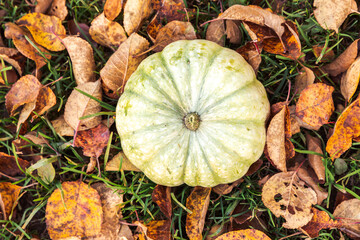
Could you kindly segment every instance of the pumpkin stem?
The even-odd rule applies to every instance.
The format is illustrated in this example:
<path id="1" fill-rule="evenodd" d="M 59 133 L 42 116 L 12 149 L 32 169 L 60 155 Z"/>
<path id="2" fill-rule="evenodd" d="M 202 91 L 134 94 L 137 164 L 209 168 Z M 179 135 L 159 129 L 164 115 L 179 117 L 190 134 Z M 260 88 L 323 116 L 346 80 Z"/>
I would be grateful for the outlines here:
<path id="1" fill-rule="evenodd" d="M 184 118 L 184 120 L 183 120 L 186 127 L 188 129 L 192 131 L 196 131 L 199 127 L 200 123 L 200 116 L 195 112 L 191 112 L 193 113 L 188 113 Z"/>

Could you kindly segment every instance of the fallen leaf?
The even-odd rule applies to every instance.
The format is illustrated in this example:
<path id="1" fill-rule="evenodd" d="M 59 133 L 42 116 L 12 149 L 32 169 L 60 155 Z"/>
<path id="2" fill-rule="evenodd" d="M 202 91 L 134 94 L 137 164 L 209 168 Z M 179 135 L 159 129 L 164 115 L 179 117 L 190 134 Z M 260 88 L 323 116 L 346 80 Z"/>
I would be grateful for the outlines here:
<path id="1" fill-rule="evenodd" d="M 81 85 L 88 82 L 96 82 L 95 72 L 95 66 L 93 52 L 91 45 L 86 41 L 79 37 L 75 36 L 69 36 L 65 38 L 64 37 L 63 41 L 69 54 L 72 63 L 72 67 L 77 85 Z"/>
<path id="2" fill-rule="evenodd" d="M 321 62 L 330 62 L 335 58 L 335 54 L 333 50 L 328 47 L 324 50 L 324 47 L 325 46 L 317 45 L 316 45 L 312 47 L 312 49 L 314 54 L 317 59 L 316 63 Z M 324 51 L 324 53 L 322 52 Z"/>
<path id="3" fill-rule="evenodd" d="M 74 130 L 81 131 L 93 128 L 100 124 L 101 120 L 101 116 L 98 115 L 80 120 L 80 118 L 100 112 L 101 108 L 100 103 L 88 97 L 82 93 L 74 89 L 70 95 L 65 105 L 64 118 L 65 120 Z M 97 99 L 100 100 L 102 99 L 101 85 L 99 80 L 95 82 L 89 82 L 79 85 L 77 89 L 88 94 Z"/>
<path id="4" fill-rule="evenodd" d="M 104 125 L 100 123 L 100 124 L 93 128 L 86 130 L 82 131 L 78 131 L 78 132 L 74 141 L 74 146 L 83 148 L 83 153 L 85 156 L 98 158 L 102 154 L 103 150 L 107 145 L 109 140 L 110 132 L 108 128 Z"/>
<path id="5" fill-rule="evenodd" d="M 13 84 L 10 90 L 6 95 L 5 98 L 5 102 L 6 108 L 10 115 L 11 116 L 15 115 L 15 110 L 22 105 L 35 101 L 42 86 L 38 79 L 32 75 L 26 75 L 22 77 L 17 81 L 17 82 Z"/>
<path id="6" fill-rule="evenodd" d="M 303 67 L 295 78 L 295 89 L 296 93 L 300 93 L 308 86 L 314 83 L 315 79 L 315 75 L 313 71 L 310 69 L 306 67 Z"/>
<path id="7" fill-rule="evenodd" d="M 50 8 L 47 13 L 51 16 L 55 16 L 59 18 L 59 19 L 63 21 L 66 17 L 68 13 L 66 5 L 66 0 L 53 0 L 51 4 Z"/>
<path id="8" fill-rule="evenodd" d="M 295 172 L 288 172 L 286 173 L 282 172 L 274 175 L 265 183 L 262 192 L 262 200 L 265 206 L 270 209 L 273 214 L 277 217 L 282 216 L 286 221 L 282 226 L 286 228 L 293 229 L 305 226 L 311 219 L 313 215 L 311 212 L 312 205 L 317 203 L 316 193 L 310 188 L 305 187 L 305 183 L 299 179 Z"/>
<path id="9" fill-rule="evenodd" d="M 146 223 L 147 231 L 147 237 L 152 239 L 161 240 L 169 240 L 173 239 L 171 236 L 171 220 L 158 220 L 154 221 L 150 221 L 147 225 Z"/>
<path id="10" fill-rule="evenodd" d="M 56 133 L 60 136 L 74 136 L 74 129 L 67 124 L 64 118 L 64 115 L 61 115 L 56 119 L 52 121 L 51 120 L 52 125 L 55 130 Z"/>
<path id="11" fill-rule="evenodd" d="M 90 40 L 91 43 L 94 48 L 97 46 L 97 43 L 94 41 L 89 33 L 89 31 L 90 27 L 86 24 L 84 23 L 80 23 L 73 19 L 70 20 L 66 22 L 70 33 L 72 35 L 76 35 L 80 37 L 85 40 Z"/>
<path id="12" fill-rule="evenodd" d="M 40 165 L 37 169 L 36 168 L 38 176 L 47 184 L 51 184 L 55 178 L 56 173 L 55 170 L 55 169 L 51 163 L 55 161 L 58 161 L 58 158 L 56 157 L 50 162 L 48 162 L 49 159 L 42 158 L 39 162 L 38 160 L 36 164 L 41 163 L 41 167 Z M 33 164 L 32 166 L 34 166 Z"/>
<path id="13" fill-rule="evenodd" d="M 322 125 L 328 123 L 330 117 L 334 110 L 334 103 L 332 97 L 332 93 L 335 89 L 331 86 L 327 85 L 323 83 L 317 83 L 307 86 L 300 94 L 299 99 L 296 105 L 296 116 L 302 121 L 318 130 Z"/>
<path id="14" fill-rule="evenodd" d="M 343 72 L 345 72 L 351 65 L 355 60 L 357 57 L 359 48 L 358 47 L 358 43 L 359 39 L 356 39 L 345 51 L 332 62 L 328 64 L 321 68 L 322 70 L 332 76 L 336 76 Z"/>
<path id="15" fill-rule="evenodd" d="M 38 0 L 36 1 L 37 3 L 35 7 L 34 12 L 39 13 L 45 13 L 49 8 L 50 7 L 53 0 Z"/>
<path id="16" fill-rule="evenodd" d="M 195 187 L 189 196 L 186 201 L 186 207 L 192 212 L 187 214 L 186 221 L 186 232 L 189 238 L 195 240 L 199 239 L 200 240 L 202 239 L 202 232 L 204 227 L 205 221 L 205 217 L 209 206 L 210 198 L 211 188 Z"/>
<path id="17" fill-rule="evenodd" d="M 90 26 L 89 33 L 90 35 L 93 40 L 101 45 L 109 47 L 114 46 L 118 46 L 127 39 L 126 33 L 125 32 L 122 26 L 118 23 L 110 20 L 105 17 L 104 13 L 102 13 L 94 19 L 91 23 L 91 28 Z"/>
<path id="18" fill-rule="evenodd" d="M 101 230 L 102 219 L 103 215 L 103 210 L 101 203 L 100 197 L 97 191 L 83 182 L 77 181 L 75 182 L 65 182 L 61 184 L 61 190 L 57 188 L 51 195 L 48 200 L 46 207 L 46 214 L 45 212 L 47 229 L 49 235 L 51 239 L 57 239 L 71 237 L 90 237 L 99 234 Z"/>
<path id="19" fill-rule="evenodd" d="M 220 46 L 224 46 L 225 44 L 225 25 L 224 21 L 213 21 L 215 22 L 210 22 L 206 32 L 206 40 L 212 41 L 220 45 Z"/>
<path id="20" fill-rule="evenodd" d="M 0 65 L 2 61 L 4 61 L 8 63 L 13 67 L 15 68 L 19 75 L 20 76 L 22 76 L 22 71 L 21 67 L 18 62 L 14 59 L 10 58 L 9 56 L 4 54 L 0 54 Z"/>
<path id="21" fill-rule="evenodd" d="M 347 102 L 349 102 L 351 98 L 354 94 L 358 86 L 360 77 L 360 57 L 359 57 L 351 64 L 349 68 L 343 76 L 341 80 L 341 87 L 340 85 L 341 92 Z"/>
<path id="22" fill-rule="evenodd" d="M 334 30 L 337 34 L 339 28 L 350 13 L 352 13 L 352 6 L 357 3 L 353 0 L 334 0 L 330 1 L 324 0 L 315 0 L 313 4 L 315 8 L 314 13 L 315 18 L 323 29 L 329 29 Z"/>
<path id="23" fill-rule="evenodd" d="M 241 178 L 230 184 L 220 184 L 214 187 L 212 190 L 219 195 L 226 195 L 230 193 L 233 189 L 233 188 L 237 186 L 245 180 L 242 178 Z"/>
<path id="24" fill-rule="evenodd" d="M 56 104 L 56 97 L 54 93 L 51 89 L 50 87 L 42 87 L 40 90 L 36 100 L 36 105 L 34 111 L 35 113 L 36 111 L 37 115 L 35 114 L 32 115 L 32 122 L 38 115 L 40 116 L 42 115 Z"/>
<path id="25" fill-rule="evenodd" d="M 225 228 L 224 224 L 216 224 L 218 225 L 213 225 L 209 231 L 208 232 L 206 236 L 205 240 L 214 240 L 218 237 L 226 232 L 227 232 L 226 227 Z"/>
<path id="26" fill-rule="evenodd" d="M 152 201 L 156 203 L 159 207 L 162 213 L 169 219 L 171 219 L 172 215 L 172 206 L 171 197 L 170 192 L 171 194 L 171 188 L 166 186 L 158 185 L 157 184 L 152 193 Z"/>
<path id="27" fill-rule="evenodd" d="M 160 29 L 163 27 L 161 23 L 159 22 L 158 17 L 159 13 L 157 13 L 152 20 L 148 25 L 146 29 L 148 35 L 152 42 L 154 42 L 157 35 Z"/>
<path id="28" fill-rule="evenodd" d="M 352 103 L 342 112 L 337 121 L 334 127 L 334 130 L 332 135 L 328 140 L 326 147 L 326 151 L 328 152 L 330 156 L 333 160 L 339 157 L 347 150 L 351 147 L 352 143 L 352 139 L 360 136 L 360 124 L 359 120 L 360 112 L 360 97 Z"/>
<path id="29" fill-rule="evenodd" d="M 240 22 L 238 21 L 226 20 L 226 35 L 229 40 L 230 43 L 235 44 L 240 44 L 242 39 L 242 33 L 239 27 L 237 22 Z"/>
<path id="30" fill-rule="evenodd" d="M 107 19 L 111 20 L 112 21 L 119 15 L 122 9 L 122 6 L 123 0 L 106 0 L 104 7 L 104 13 Z"/>
<path id="31" fill-rule="evenodd" d="M 360 223 L 359 225 L 360 217 L 360 200 L 355 198 L 355 199 L 346 200 L 339 204 L 334 211 L 333 216 L 344 225 L 339 229 L 355 239 L 355 237 L 359 238 L 360 232 Z"/>
<path id="32" fill-rule="evenodd" d="M 249 42 L 237 49 L 235 50 L 240 54 L 244 57 L 244 58 L 253 68 L 256 73 L 257 73 L 259 67 L 262 59 L 261 58 L 262 45 L 254 42 Z"/>
<path id="33" fill-rule="evenodd" d="M 18 121 L 17 126 L 17 130 L 18 132 L 22 124 L 27 120 L 27 119 L 35 108 L 36 106 L 36 100 L 33 101 L 25 104 L 21 110 Z"/>
<path id="34" fill-rule="evenodd" d="M 325 167 L 321 156 L 313 154 L 308 154 L 309 163 L 312 168 L 316 174 L 320 182 L 324 182 L 325 180 Z M 323 152 L 321 146 L 321 141 L 320 139 L 316 137 L 312 137 L 309 133 L 306 133 L 307 150 L 312 151 L 320 154 L 323 155 Z"/>
<path id="35" fill-rule="evenodd" d="M 21 187 L 13 184 L 9 182 L 0 182 L 0 201 L 4 202 L 5 214 L 1 208 L 0 207 L 1 213 L 0 214 L 4 216 L 4 220 L 8 220 L 8 218 L 11 213 L 13 208 L 16 206 L 21 189 Z"/>
<path id="36" fill-rule="evenodd" d="M 12 48 L 2 47 L 0 45 L 0 54 L 8 56 L 10 58 L 12 58 L 19 54 L 19 52 L 16 48 Z"/>
<path id="37" fill-rule="evenodd" d="M 246 230 L 233 231 L 226 233 L 215 239 L 217 240 L 270 240 L 270 238 L 264 233 L 258 230 L 252 229 L 244 229 Z"/>
<path id="38" fill-rule="evenodd" d="M 10 69 L 4 70 L 2 69 L 5 69 L 9 66 L 5 65 L 1 65 L 0 63 L 0 84 L 7 85 L 7 84 L 11 84 L 15 83 L 18 79 L 18 76 L 15 70 L 14 69 Z M 1 57 L 0 60 L 1 62 Z"/>
<path id="39" fill-rule="evenodd" d="M 120 152 L 112 158 L 106 165 L 105 170 L 108 171 L 122 171 L 120 170 L 127 171 L 133 171 L 140 172 L 140 170 L 133 165 L 128 159 L 123 152 Z"/>
<path id="40" fill-rule="evenodd" d="M 65 49 L 65 48 L 61 41 L 66 35 L 66 31 L 62 24 L 60 19 L 58 17 L 45 15 L 41 13 L 29 13 L 20 18 L 16 23 L 21 26 L 26 26 L 31 33 L 35 41 L 40 45 L 52 51 L 61 51 Z"/>
<path id="41" fill-rule="evenodd" d="M 114 98 L 119 98 L 124 89 L 124 87 L 128 79 L 131 75 L 136 69 L 142 60 L 146 58 L 146 55 L 136 56 L 148 48 L 149 44 L 147 40 L 134 32 L 124 43 L 123 42 L 117 50 L 109 59 L 103 68 L 101 69 L 100 74 L 103 84 L 108 90 L 104 93 Z"/>
<path id="42" fill-rule="evenodd" d="M 134 0 L 130 1 L 127 1 L 124 8 L 124 18 L 123 22 L 125 30 L 128 35 L 130 35 L 138 30 L 143 20 L 150 16 L 152 9 L 151 4 L 151 0 Z"/>

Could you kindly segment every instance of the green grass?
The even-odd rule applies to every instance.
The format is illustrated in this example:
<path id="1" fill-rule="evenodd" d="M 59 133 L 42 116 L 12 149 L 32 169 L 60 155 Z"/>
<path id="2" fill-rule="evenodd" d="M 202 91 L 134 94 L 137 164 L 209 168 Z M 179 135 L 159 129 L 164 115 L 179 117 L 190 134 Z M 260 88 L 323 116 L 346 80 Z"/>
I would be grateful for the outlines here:
<path id="1" fill-rule="evenodd" d="M 47 157 L 58 156 L 53 164 L 56 170 L 55 180 L 48 185 L 35 174 L 26 173 L 23 177 L 18 177 L 14 183 L 23 187 L 21 199 L 11 220 L 0 220 L 0 239 L 30 239 L 34 237 L 49 239 L 46 229 L 45 218 L 45 207 L 50 194 L 65 181 L 75 181 L 81 179 L 86 183 L 103 182 L 113 189 L 124 191 L 123 221 L 132 222 L 139 219 L 146 222 L 151 220 L 164 218 L 158 206 L 152 202 L 151 195 L 155 185 L 141 173 L 131 172 L 104 172 L 104 163 L 113 157 L 121 148 L 119 137 L 114 126 L 110 129 L 113 133 L 111 142 L 100 158 L 101 168 L 90 174 L 85 173 L 88 157 L 83 156 L 82 150 L 71 145 L 72 138 L 58 136 L 50 122 L 63 113 L 65 104 L 72 90 L 76 87 L 70 59 L 66 51 L 53 53 L 52 59 L 42 69 L 41 84 L 49 84 L 57 97 L 57 103 L 47 114 L 28 124 L 28 131 L 35 131 L 48 140 L 50 146 L 40 146 L 29 141 L 29 145 L 36 153 Z M 276 217 L 265 207 L 261 200 L 261 188 L 257 182 L 268 174 L 272 175 L 278 172 L 263 156 L 264 163 L 254 175 L 244 177 L 244 181 L 232 190 L 230 194 L 219 196 L 212 192 L 203 235 L 208 235 L 212 226 L 219 225 L 221 229 L 227 227 L 232 218 L 250 212 L 255 216 L 260 213 L 259 217 L 265 225 L 264 232 L 272 239 L 280 239 L 292 235 L 289 239 L 305 239 L 305 235 L 293 235 L 299 231 L 282 228 L 284 220 Z M 280 14 L 297 24 L 302 45 L 302 52 L 306 54 L 305 65 L 311 67 L 321 66 L 312 52 L 312 47 L 316 45 L 328 45 L 338 56 L 357 38 L 360 30 L 359 17 L 354 14 L 348 17 L 338 34 L 322 29 L 314 18 L 312 1 L 302 0 L 286 1 Z M 280 56 L 262 52 L 262 61 L 257 76 L 267 89 L 271 104 L 286 100 L 290 81 L 292 87 L 301 67 L 298 62 Z M 360 194 L 360 170 L 359 143 L 354 143 L 351 149 L 342 156 L 347 164 L 348 170 L 340 176 L 335 174 L 335 168 L 328 156 L 324 156 L 326 171 L 326 181 L 323 187 L 329 192 L 329 196 L 319 208 L 333 212 L 336 191 L 343 190 L 358 198 Z M 12 141 L 18 138 L 23 138 L 24 133 L 15 132 L 18 116 L 9 117 L 5 108 L 5 96 L 11 86 L 0 86 L 0 151 L 12 155 L 16 155 Z M 173 189 L 174 197 L 180 204 L 173 200 L 172 236 L 176 239 L 188 239 L 185 231 L 186 211 L 181 205 L 186 205 L 186 199 L 193 188 L 183 185 Z M 77 22 L 89 24 L 103 10 L 103 1 L 67 0 L 69 15 L 62 25 L 67 26 L 67 20 L 74 18 Z M 199 27 L 202 23 L 217 16 L 221 11 L 217 1 L 195 1 L 187 0 L 185 5 L 196 10 L 191 22 L 199 35 L 204 39 L 207 26 Z M 6 9 L 8 14 L 3 17 L 2 22 L 14 22 L 30 10 L 26 1 L 1 1 L 0 9 Z M 94 50 L 97 75 L 113 51 L 98 45 Z M 305 129 L 293 136 L 292 140 L 299 155 L 306 150 Z M 334 83 L 328 78 L 317 78 L 335 87 L 334 99 L 335 105 L 344 103 L 338 83 Z M 321 139 L 324 153 L 328 133 L 333 124 L 328 124 L 312 134 Z M 322 230 L 318 239 L 340 239 L 339 230 Z M 115 101 L 104 96 L 102 104 L 104 111 L 114 111 Z M 24 74 L 32 74 L 35 68 L 34 62 L 26 59 Z M 224 10 L 234 3 L 247 4 L 252 1 L 240 0 L 229 0 L 222 3 Z M 299 95 L 291 89 L 290 105 L 295 104 Z M 246 205 L 243 211 L 234 215 L 233 211 L 238 204 Z M 272 0 L 262 0 L 260 7 L 271 7 Z M 251 39 L 243 28 L 242 45 Z M 4 39 L 5 46 L 14 47 L 11 40 Z M 146 31 L 144 27 L 138 32 L 146 38 Z M 235 50 L 238 46 L 227 43 L 227 46 Z M 331 121 L 336 121 L 338 115 L 334 113 Z M 32 156 L 20 156 L 25 159 Z M 119 15 L 118 22 L 123 17 Z M 97 176 L 99 170 L 102 176 Z M 7 181 L 2 177 L 0 181 Z"/>

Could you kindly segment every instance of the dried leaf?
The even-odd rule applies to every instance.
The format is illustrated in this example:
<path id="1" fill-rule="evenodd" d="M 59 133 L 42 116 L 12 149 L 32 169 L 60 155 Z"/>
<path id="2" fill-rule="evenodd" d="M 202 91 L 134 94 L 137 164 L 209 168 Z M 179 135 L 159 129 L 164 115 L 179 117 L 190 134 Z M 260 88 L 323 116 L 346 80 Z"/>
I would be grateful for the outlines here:
<path id="1" fill-rule="evenodd" d="M 212 41 L 220 45 L 220 46 L 224 46 L 225 44 L 225 25 L 224 21 L 213 21 L 215 22 L 210 22 L 206 32 L 206 40 Z"/>
<path id="2" fill-rule="evenodd" d="M 334 103 L 332 97 L 332 93 L 335 89 L 331 86 L 327 85 L 323 83 L 316 83 L 310 85 L 303 90 L 300 94 L 299 100 L 296 105 L 296 116 L 302 121 L 318 130 L 323 124 L 327 124 L 330 117 L 334 110 Z"/>
<path id="3" fill-rule="evenodd" d="M 186 233 L 190 239 L 198 240 L 202 240 L 202 233 L 204 226 L 206 213 L 209 205 L 210 199 L 211 188 L 195 187 L 189 196 L 186 201 L 186 207 L 192 212 L 187 214 L 186 223 Z"/>
<path id="4" fill-rule="evenodd" d="M 295 78 L 295 89 L 296 93 L 300 93 L 308 86 L 314 83 L 315 79 L 315 75 L 312 70 L 306 67 L 303 67 Z"/>
<path id="5" fill-rule="evenodd" d="M 240 44 L 242 39 L 242 34 L 237 23 L 239 21 L 226 20 L 226 32 L 227 38 L 228 38 L 230 43 L 235 44 Z"/>
<path id="6" fill-rule="evenodd" d="M 37 3 L 35 7 L 34 12 L 39 13 L 45 13 L 49 8 L 53 0 L 38 0 L 36 1 Z"/>
<path id="7" fill-rule="evenodd" d="M 244 229 L 246 230 L 233 231 L 226 233 L 215 239 L 217 240 L 270 240 L 270 238 L 264 233 L 258 230 L 252 229 Z"/>
<path id="8" fill-rule="evenodd" d="M 17 132 L 20 128 L 21 124 L 23 124 L 27 119 L 35 108 L 36 104 L 36 100 L 33 101 L 28 103 L 27 103 L 24 105 L 20 113 L 17 125 Z"/>
<path id="9" fill-rule="evenodd" d="M 104 87 L 109 90 L 105 93 L 110 96 L 114 98 L 118 98 L 123 91 L 127 80 L 136 69 L 140 63 L 147 55 L 136 56 L 140 53 L 144 51 L 148 48 L 149 44 L 147 40 L 134 32 L 124 43 L 123 42 L 117 50 L 109 59 L 103 68 L 100 72 Z"/>
<path id="10" fill-rule="evenodd" d="M 360 98 L 358 98 L 343 111 L 337 121 L 334 127 L 334 130 L 332 135 L 329 139 L 326 146 L 326 150 L 329 154 L 333 160 L 339 157 L 347 150 L 351 147 L 352 143 L 352 139 L 356 138 L 360 136 L 360 124 L 359 120 L 360 112 Z"/>
<path id="11" fill-rule="evenodd" d="M 339 28 L 347 17 L 352 11 L 352 6 L 357 3 L 353 0 L 334 0 L 330 1 L 324 0 L 314 0 L 314 8 L 315 6 L 314 14 L 315 18 L 321 26 L 325 29 L 329 29 L 334 30 L 337 34 Z"/>
<path id="12" fill-rule="evenodd" d="M 169 219 L 171 219 L 172 215 L 172 206 L 171 197 L 170 192 L 171 194 L 171 188 L 166 186 L 158 185 L 157 184 L 152 193 L 152 201 L 156 203 L 159 207 L 163 214 Z"/>
<path id="13" fill-rule="evenodd" d="M 140 172 L 140 170 L 133 165 L 128 159 L 123 152 L 120 152 L 112 158 L 106 165 L 105 170 L 108 171 L 122 171 L 120 170 L 127 171 L 133 171 Z"/>
<path id="14" fill-rule="evenodd" d="M 101 116 L 95 116 L 80 120 L 80 118 L 100 112 L 101 108 L 100 103 L 88 97 L 82 93 L 74 89 L 68 99 L 65 106 L 64 117 L 65 120 L 74 130 L 81 131 L 93 128 L 100 124 L 101 120 Z M 77 89 L 86 93 L 90 95 L 99 100 L 101 100 L 102 96 L 101 87 L 100 81 L 99 80 L 95 82 L 88 82 L 78 86 Z"/>
<path id="15" fill-rule="evenodd" d="M 131 1 L 127 1 L 124 8 L 124 18 L 123 22 L 126 33 L 129 35 L 138 30 L 143 20 L 150 16 L 152 9 L 151 4 L 151 0 L 133 0 Z"/>
<path id="16" fill-rule="evenodd" d="M 264 184 L 262 195 L 262 200 L 265 206 L 271 210 L 274 215 L 278 217 L 282 216 L 286 221 L 283 225 L 283 227 L 293 229 L 301 227 L 307 224 L 311 219 L 313 215 L 311 212 L 311 206 L 317 203 L 316 193 L 310 188 L 306 188 L 304 183 L 297 176 L 295 172 L 289 172 L 285 173 L 283 172 L 274 175 Z"/>
<path id="17" fill-rule="evenodd" d="M 360 77 L 360 57 L 359 57 L 351 64 L 349 68 L 343 76 L 341 80 L 341 92 L 345 99 L 345 100 L 349 102 L 351 98 L 354 94 L 358 86 Z"/>
<path id="18" fill-rule="evenodd" d="M 245 180 L 242 178 L 241 178 L 230 184 L 220 184 L 216 186 L 213 188 L 213 192 L 214 192 L 220 195 L 225 195 L 230 193 L 233 189 L 233 188 L 237 186 Z"/>
<path id="19" fill-rule="evenodd" d="M 73 19 L 72 19 L 67 22 L 67 24 L 68 28 L 71 35 L 76 35 L 80 37 L 85 40 L 89 39 L 91 42 L 93 47 L 96 47 L 97 45 L 98 44 L 94 41 L 92 39 L 89 33 L 89 31 L 90 27 L 86 24 L 84 23 L 80 23 Z"/>
<path id="20" fill-rule="evenodd" d="M 60 136 L 74 136 L 74 129 L 69 126 L 66 122 L 64 118 L 64 115 L 62 115 L 56 119 L 52 121 L 51 120 L 52 125 L 54 128 L 56 133 Z"/>
<path id="21" fill-rule="evenodd" d="M 17 60 L 11 58 L 7 55 L 3 54 L 0 54 L 0 65 L 1 65 L 1 62 L 4 61 L 8 63 L 17 70 L 17 71 L 20 77 L 22 74 L 22 70 Z M 0 66 L 1 68 L 3 66 Z"/>
<path id="22" fill-rule="evenodd" d="M 111 20 L 112 21 L 119 15 L 122 9 L 122 6 L 123 0 L 106 0 L 104 7 L 104 13 L 107 19 Z"/>
<path id="23" fill-rule="evenodd" d="M 261 58 L 262 45 L 254 42 L 248 42 L 243 46 L 237 49 L 236 51 L 243 56 L 246 61 L 252 66 L 255 72 L 257 72 L 260 65 L 262 59 Z"/>
<path id="24" fill-rule="evenodd" d="M 51 239 L 57 239 L 71 237 L 80 237 L 80 238 L 93 236 L 99 234 L 101 230 L 101 228 L 103 213 L 100 197 L 97 191 L 83 182 L 78 181 L 76 182 L 63 182 L 60 189 L 56 189 L 51 195 L 48 200 L 46 208 L 46 218 L 47 230 Z"/>
<path id="25" fill-rule="evenodd" d="M 36 100 L 36 105 L 34 111 L 38 114 L 33 114 L 32 119 L 33 121 L 39 114 L 40 116 L 42 115 L 56 104 L 56 97 L 53 91 L 48 87 L 42 87 L 40 90 Z"/>
<path id="26" fill-rule="evenodd" d="M 173 239 L 171 236 L 171 220 L 159 220 L 155 221 L 150 221 L 147 225 L 146 223 L 147 231 L 147 237 L 152 239 L 161 240 L 169 240 Z"/>
<path id="27" fill-rule="evenodd" d="M 64 21 L 68 13 L 66 6 L 66 0 L 53 0 L 51 4 L 50 8 L 48 11 L 48 15 L 52 16 L 56 16 L 57 17 L 61 20 Z"/>
<path id="28" fill-rule="evenodd" d="M 93 52 L 91 45 L 86 41 L 79 37 L 75 36 L 69 36 L 65 38 L 64 37 L 63 41 L 70 56 L 72 63 L 74 75 L 77 85 L 81 85 L 88 82 L 95 82 L 96 78 L 94 73 L 95 69 L 95 66 Z"/>
<path id="29" fill-rule="evenodd" d="M 40 45 L 52 51 L 61 51 L 65 49 L 64 45 L 62 44 L 61 39 L 66 36 L 66 31 L 62 24 L 60 19 L 58 17 L 45 15 L 41 13 L 29 13 L 20 18 L 16 23 L 21 26 L 26 26 L 31 33 L 35 41 Z"/>
<path id="30" fill-rule="evenodd" d="M 308 154 L 309 163 L 312 168 L 315 172 L 320 182 L 324 182 L 325 180 L 325 167 L 321 156 L 313 154 Z M 318 153 L 322 155 L 323 155 L 322 149 L 321 146 L 321 142 L 319 138 L 313 137 L 308 133 L 306 133 L 307 147 L 308 150 L 311 151 Z"/>
<path id="31" fill-rule="evenodd" d="M 349 199 L 351 200 L 346 200 L 339 204 L 334 211 L 333 215 L 338 219 L 343 223 L 343 225 L 340 229 L 351 237 L 359 237 L 360 233 L 360 224 L 358 224 L 360 220 L 360 200 L 358 199 Z"/>
<path id="32" fill-rule="evenodd" d="M 316 45 L 312 47 L 312 49 L 316 58 L 318 59 L 317 62 L 330 62 L 335 58 L 335 54 L 333 50 L 331 48 L 330 51 L 328 46 L 324 51 L 324 46 L 318 45 Z M 321 52 L 325 51 L 324 52 L 324 53 Z"/>
<path id="33" fill-rule="evenodd" d="M 93 40 L 101 45 L 109 47 L 114 46 L 118 46 L 127 39 L 126 34 L 122 26 L 118 23 L 110 20 L 105 17 L 104 13 L 102 13 L 94 19 L 91 23 L 91 28 L 90 26 L 89 33 L 90 35 Z"/>
<path id="34" fill-rule="evenodd" d="M 2 213 L 0 213 L 0 214 L 5 216 L 5 218 L 3 219 L 7 220 L 9 215 L 11 214 L 12 210 L 17 202 L 21 189 L 21 187 L 13 184 L 9 182 L 0 182 L 0 202 L 1 200 L 4 204 L 5 214 L 4 211 L 3 213 L 1 207 L 0 209 Z"/>
<path id="35" fill-rule="evenodd" d="M 11 176 L 22 175 L 23 173 L 19 168 L 17 164 L 17 161 L 19 164 L 23 171 L 24 170 L 31 165 L 30 164 L 30 163 L 18 157 L 17 156 L 17 160 L 15 157 L 2 152 L 0 152 L 0 172 L 6 175 Z"/>

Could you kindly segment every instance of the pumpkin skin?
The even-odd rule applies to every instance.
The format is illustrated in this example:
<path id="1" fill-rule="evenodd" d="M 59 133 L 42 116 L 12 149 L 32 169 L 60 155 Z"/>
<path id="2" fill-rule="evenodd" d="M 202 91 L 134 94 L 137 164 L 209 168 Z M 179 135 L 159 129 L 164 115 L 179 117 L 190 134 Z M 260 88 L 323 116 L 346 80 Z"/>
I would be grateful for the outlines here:
<path id="1" fill-rule="evenodd" d="M 230 183 L 242 177 L 247 171 L 251 164 L 257 160 L 262 155 L 265 143 L 265 123 L 270 107 L 264 87 L 256 78 L 252 67 L 236 52 L 206 40 L 180 40 L 169 45 L 161 52 L 153 54 L 143 61 L 129 79 L 119 100 L 116 110 L 116 124 L 124 153 L 135 166 L 144 172 L 147 177 L 158 184 L 168 186 L 175 186 L 185 183 L 191 186 L 211 187 L 219 184 Z"/>

